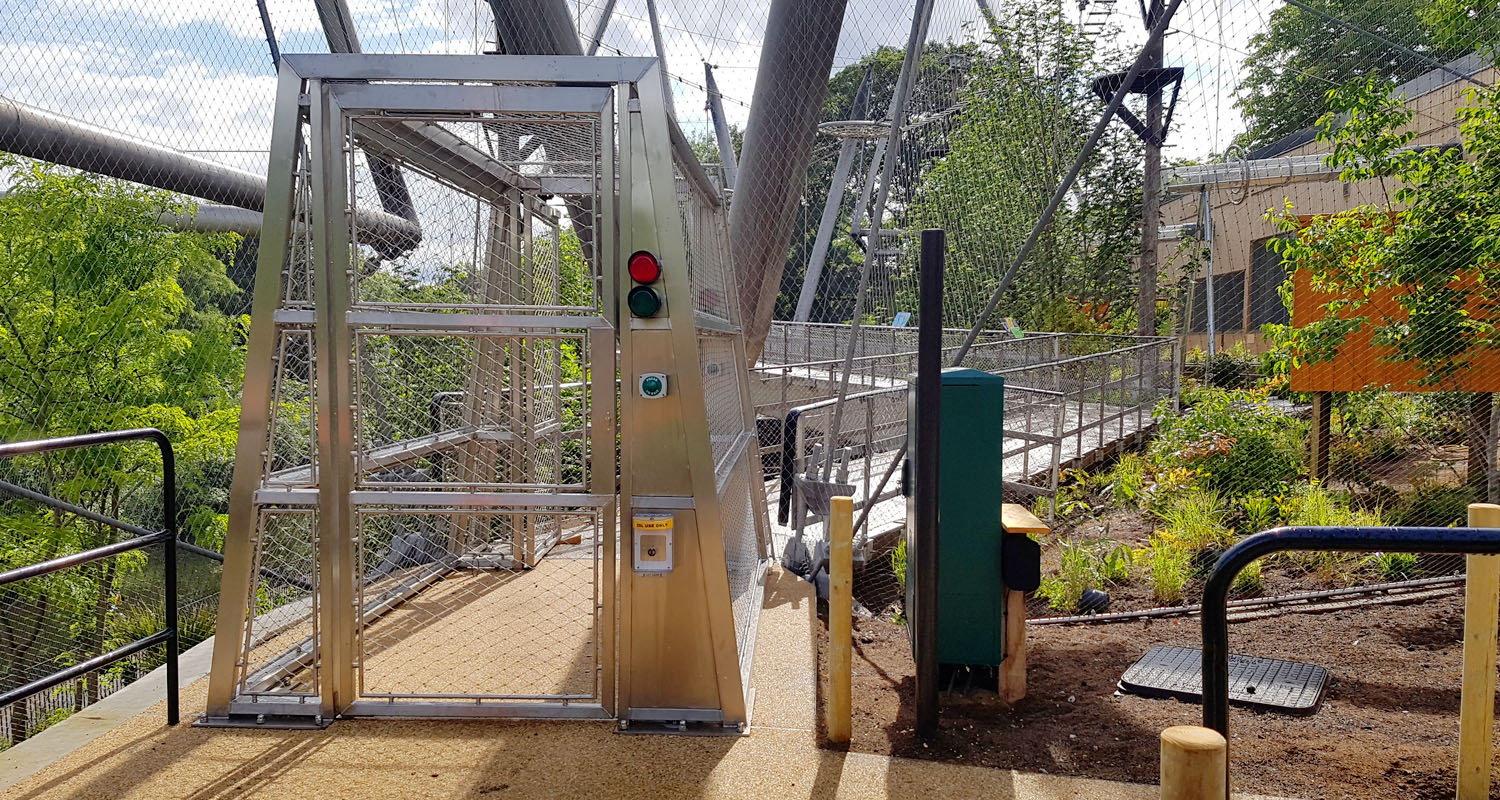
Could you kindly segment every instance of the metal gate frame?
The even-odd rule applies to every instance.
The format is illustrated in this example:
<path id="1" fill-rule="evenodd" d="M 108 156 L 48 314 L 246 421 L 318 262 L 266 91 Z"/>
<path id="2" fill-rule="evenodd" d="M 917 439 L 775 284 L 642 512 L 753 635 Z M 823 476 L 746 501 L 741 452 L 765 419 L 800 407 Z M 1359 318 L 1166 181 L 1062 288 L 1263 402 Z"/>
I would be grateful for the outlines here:
<path id="1" fill-rule="evenodd" d="M 542 56 L 426 56 L 339 54 L 284 56 L 280 64 L 263 235 L 258 264 L 219 613 L 205 724 L 242 724 L 267 720 L 318 725 L 346 715 L 620 718 L 624 721 L 694 721 L 743 728 L 748 722 L 748 674 L 769 546 L 764 498 L 751 483 L 734 502 L 735 549 L 727 566 L 722 493 L 753 473 L 755 430 L 738 309 L 696 309 L 708 267 L 737 295 L 727 252 L 714 261 L 689 253 L 689 236 L 703 236 L 699 220 L 688 231 L 680 196 L 709 211 L 709 225 L 722 223 L 726 197 L 706 175 L 666 107 L 661 70 L 655 59 Z M 493 695 L 361 698 L 359 621 L 384 610 L 362 608 L 354 528 L 363 508 L 483 508 L 500 513 L 573 508 L 602 520 L 596 545 L 595 692 L 591 698 Z M 594 459 L 584 492 L 384 490 L 360 485 L 354 353 L 356 328 L 383 325 L 428 331 L 526 336 L 528 331 L 583 330 L 590 344 L 593 403 L 587 437 Z M 501 191 L 518 203 L 538 195 L 592 195 L 594 265 L 602 316 L 569 315 L 538 307 L 523 313 L 442 313 L 357 307 L 346 274 L 356 260 L 351 225 L 352 115 L 386 115 L 398 121 L 381 135 L 382 154 L 481 199 Z M 304 670 L 310 690 L 276 696 L 245 690 L 260 519 L 277 508 L 313 512 L 316 569 L 299 608 L 316 609 L 307 639 L 273 662 L 278 670 Z M 436 125 L 401 127 L 399 116 L 491 113 L 596 114 L 602 134 L 596 180 L 561 174 L 525 175 Z M 313 460 L 290 482 L 269 482 L 276 347 L 288 331 L 310 332 L 315 350 L 309 371 L 314 397 Z M 625 521 L 633 510 L 668 511 L 676 517 L 680 567 L 668 576 L 637 576 L 616 551 L 630 552 L 632 531 L 627 521 L 616 534 L 616 505 Z M 625 305 L 623 252 L 656 250 L 665 268 L 666 311 L 657 319 L 633 319 Z M 715 410 L 734 443 L 719 456 L 710 441 L 705 379 L 725 364 L 699 363 L 704 336 L 726 337 L 739 387 L 718 386 Z M 291 286 L 286 265 L 298 237 L 310 241 L 312 308 L 281 308 Z M 648 405 L 630 391 L 632 375 L 657 371 L 672 375 L 672 400 Z M 618 332 L 622 381 L 619 495 L 616 488 L 615 340 Z M 384 609 L 394 607 L 438 578 L 418 577 Z"/>

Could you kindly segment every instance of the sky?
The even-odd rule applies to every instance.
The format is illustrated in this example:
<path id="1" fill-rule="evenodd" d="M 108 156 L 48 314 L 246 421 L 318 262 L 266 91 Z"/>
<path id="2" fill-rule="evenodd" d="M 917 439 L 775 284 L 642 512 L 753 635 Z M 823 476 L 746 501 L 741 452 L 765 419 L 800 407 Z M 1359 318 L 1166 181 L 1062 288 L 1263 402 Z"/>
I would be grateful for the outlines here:
<path id="1" fill-rule="evenodd" d="M 168 146 L 257 172 L 263 169 L 274 89 L 271 60 L 255 0 L 200 2 L 161 0 L 0 0 L 0 17 L 8 21 L 0 36 L 0 95 Z M 678 119 L 689 131 L 707 129 L 702 65 L 712 63 L 731 123 L 742 124 L 748 114 L 769 0 L 658 0 L 666 55 Z M 1178 114 L 1177 156 L 1222 145 L 1241 123 L 1226 95 L 1239 71 L 1242 49 L 1275 0 L 1237 0 L 1211 6 L 1184 2 L 1169 49 L 1169 62 L 1187 67 L 1188 76 Z M 488 3 L 483 0 L 349 0 L 366 52 L 472 53 L 494 48 Z M 849 0 L 834 69 L 849 65 L 879 45 L 904 46 L 914 0 Z M 266 0 L 273 27 L 282 52 L 326 51 L 311 0 Z M 653 50 L 645 0 L 619 0 L 599 52 L 649 56 Z M 976 0 L 936 0 L 928 40 L 973 38 L 981 21 Z M 1119 2 L 1109 18 L 1120 30 L 1109 37 L 1119 47 L 1135 47 L 1143 38 L 1134 3 Z M 584 38 L 593 30 L 604 0 L 568 0 Z"/>

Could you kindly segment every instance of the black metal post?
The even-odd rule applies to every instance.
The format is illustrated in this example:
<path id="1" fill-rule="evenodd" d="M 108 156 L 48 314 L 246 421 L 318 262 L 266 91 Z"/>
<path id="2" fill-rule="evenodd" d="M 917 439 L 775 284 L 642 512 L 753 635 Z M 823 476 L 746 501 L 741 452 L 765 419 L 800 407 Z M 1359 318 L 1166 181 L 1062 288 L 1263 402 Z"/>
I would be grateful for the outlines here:
<path id="1" fill-rule="evenodd" d="M 166 707 L 168 724 L 175 727 L 180 721 L 180 705 L 178 577 L 177 514 L 175 485 L 175 458 L 173 449 L 164 435 L 159 435 L 155 438 L 160 449 L 163 465 L 163 505 L 165 518 L 164 531 L 168 536 L 164 557 L 164 596 L 165 628 L 169 635 L 166 641 Z"/>
<path id="2" fill-rule="evenodd" d="M 1203 661 L 1203 725 L 1228 737 L 1228 649 L 1227 596 L 1235 576 L 1256 559 L 1278 551 L 1409 552 L 1420 553 L 1500 554 L 1500 529 L 1415 527 L 1324 527 L 1294 526 L 1270 530 L 1245 538 L 1223 554 L 1215 565 L 1205 587 L 1202 609 Z"/>
<path id="3" fill-rule="evenodd" d="M 913 533 L 915 575 L 914 608 L 910 624 L 915 625 L 915 677 L 916 733 L 923 738 L 934 738 L 938 729 L 938 659 L 939 583 L 940 398 L 943 349 L 942 299 L 944 279 L 945 231 L 929 228 L 921 232 L 919 318 L 916 399 L 915 529 Z"/>

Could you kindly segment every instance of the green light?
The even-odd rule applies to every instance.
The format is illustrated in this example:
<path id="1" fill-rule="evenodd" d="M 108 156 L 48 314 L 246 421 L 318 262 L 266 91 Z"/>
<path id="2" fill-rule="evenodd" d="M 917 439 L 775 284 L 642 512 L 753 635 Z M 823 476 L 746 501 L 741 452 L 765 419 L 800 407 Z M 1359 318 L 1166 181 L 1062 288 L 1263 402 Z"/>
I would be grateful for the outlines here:
<path id="1" fill-rule="evenodd" d="M 632 314 L 638 317 L 653 317 L 660 311 L 662 304 L 661 298 L 653 288 L 646 286 L 638 286 L 630 290 L 627 296 L 627 303 Z"/>

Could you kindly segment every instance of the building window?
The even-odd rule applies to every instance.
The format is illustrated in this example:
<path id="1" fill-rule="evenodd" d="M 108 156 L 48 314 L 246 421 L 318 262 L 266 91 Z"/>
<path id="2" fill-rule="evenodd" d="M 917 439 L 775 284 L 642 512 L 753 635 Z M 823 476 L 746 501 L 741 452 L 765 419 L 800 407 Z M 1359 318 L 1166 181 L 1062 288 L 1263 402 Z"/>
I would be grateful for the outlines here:
<path id="1" fill-rule="evenodd" d="M 1244 271 L 1214 274 L 1215 333 L 1243 332 L 1244 288 Z M 1195 281 L 1193 289 L 1190 333 L 1207 333 L 1207 281 L 1201 277 Z"/>
<path id="2" fill-rule="evenodd" d="M 1288 324 L 1291 319 L 1279 295 L 1279 287 L 1285 282 L 1287 275 L 1281 256 L 1272 250 L 1269 244 L 1275 236 L 1255 242 L 1252 246 L 1251 289 L 1250 298 L 1250 329 L 1258 331 L 1264 324 Z"/>

